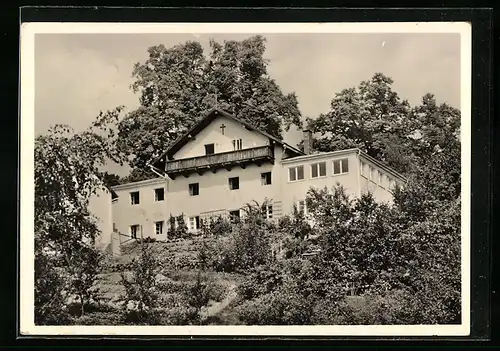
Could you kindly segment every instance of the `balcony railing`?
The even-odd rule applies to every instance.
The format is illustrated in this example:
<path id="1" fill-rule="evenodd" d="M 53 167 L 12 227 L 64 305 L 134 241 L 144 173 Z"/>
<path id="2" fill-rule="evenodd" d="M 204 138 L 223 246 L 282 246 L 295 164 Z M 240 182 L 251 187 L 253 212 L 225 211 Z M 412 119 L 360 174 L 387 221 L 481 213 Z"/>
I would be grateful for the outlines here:
<path id="1" fill-rule="evenodd" d="M 166 166 L 166 172 L 170 177 L 180 174 L 188 174 L 191 172 L 202 172 L 209 169 L 214 172 L 218 169 L 223 168 L 230 169 L 235 166 L 240 166 L 243 168 L 250 163 L 255 163 L 259 165 L 266 161 L 274 162 L 273 150 L 268 146 L 261 146 L 263 147 L 258 147 L 228 152 L 207 155 L 184 159 L 167 161 Z"/>

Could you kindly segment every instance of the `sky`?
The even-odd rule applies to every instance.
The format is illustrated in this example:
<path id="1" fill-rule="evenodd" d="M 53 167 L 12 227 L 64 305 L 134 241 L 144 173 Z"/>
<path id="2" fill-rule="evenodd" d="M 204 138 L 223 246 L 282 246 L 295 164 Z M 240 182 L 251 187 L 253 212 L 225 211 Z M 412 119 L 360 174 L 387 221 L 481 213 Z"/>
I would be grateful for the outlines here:
<path id="1" fill-rule="evenodd" d="M 439 103 L 445 102 L 460 109 L 460 34 L 379 33 L 375 34 L 260 34 L 267 38 L 265 58 L 270 60 L 267 73 L 276 80 L 284 93 L 296 92 L 301 113 L 305 117 L 315 117 L 329 110 L 330 102 L 335 94 L 346 88 L 357 86 L 361 81 L 370 79 L 377 71 L 394 79 L 393 88 L 401 98 L 409 101 L 411 105 L 419 104 L 424 93 L 433 93 Z M 35 131 L 36 135 L 44 133 L 54 124 L 68 124 L 78 132 L 86 128 L 100 111 L 110 110 L 121 105 L 125 106 L 125 112 L 133 110 L 139 105 L 138 98 L 131 90 L 133 65 L 137 62 L 144 62 L 148 56 L 147 50 L 150 46 L 162 44 L 169 47 L 189 41 L 199 41 L 208 55 L 210 38 L 219 41 L 244 39 L 254 34 L 37 34 L 35 38 Z M 293 130 L 285 135 L 285 141 L 295 145 L 300 139 L 300 132 Z M 125 176 L 128 169 L 110 165 L 109 170 Z"/>

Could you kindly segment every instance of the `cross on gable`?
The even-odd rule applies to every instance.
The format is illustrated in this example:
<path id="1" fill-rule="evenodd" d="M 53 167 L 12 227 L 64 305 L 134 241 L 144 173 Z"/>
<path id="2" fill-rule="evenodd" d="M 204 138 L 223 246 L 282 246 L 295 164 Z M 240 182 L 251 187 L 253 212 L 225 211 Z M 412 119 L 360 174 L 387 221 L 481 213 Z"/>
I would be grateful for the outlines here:
<path id="1" fill-rule="evenodd" d="M 221 130 L 222 135 L 224 135 L 224 131 L 226 127 L 224 124 L 221 124 L 220 128 Z"/>

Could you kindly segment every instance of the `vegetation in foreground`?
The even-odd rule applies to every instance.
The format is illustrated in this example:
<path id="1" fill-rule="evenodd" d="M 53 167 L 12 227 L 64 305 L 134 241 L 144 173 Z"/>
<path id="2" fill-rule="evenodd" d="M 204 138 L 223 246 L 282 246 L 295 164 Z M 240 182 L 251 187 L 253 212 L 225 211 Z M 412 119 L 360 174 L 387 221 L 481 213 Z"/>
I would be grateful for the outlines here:
<path id="1" fill-rule="evenodd" d="M 110 159 L 121 164 L 132 159 L 133 171 L 127 180 L 145 179 L 149 173 L 142 167 L 177 137 L 177 133 L 187 129 L 208 106 L 209 91 L 217 95 L 222 107 L 279 136 L 292 124 L 299 125 L 300 115 L 294 95 L 283 95 L 276 83 L 267 75 L 263 37 L 255 37 L 241 42 L 212 43 L 211 61 L 204 58 L 197 42 L 169 48 L 151 47 L 148 63 L 136 65 L 134 87 L 141 95 L 141 107 L 120 120 L 121 107 L 100 115 L 87 131 L 75 134 L 66 126 L 56 126 L 48 134 L 37 137 L 35 147 L 35 318 L 36 324 L 359 324 L 431 324 L 458 323 L 460 319 L 460 112 L 445 104 L 438 105 L 431 94 L 424 95 L 421 105 L 412 107 L 392 90 L 392 79 L 381 74 L 335 95 L 329 111 L 308 122 L 315 135 L 314 148 L 323 152 L 356 146 L 405 175 L 409 183 L 394 192 L 394 204 L 379 204 L 368 194 L 351 201 L 340 186 L 329 189 L 310 189 L 307 199 L 308 218 L 297 212 L 273 224 L 265 220 L 258 204 L 248 204 L 246 216 L 235 226 L 220 221 L 204 228 L 203 238 L 188 238 L 185 233 L 175 233 L 177 244 L 195 248 L 190 252 L 171 243 L 141 243 L 118 261 L 105 257 L 95 249 L 94 242 L 99 233 L 94 219 L 88 211 L 88 199 L 103 183 L 121 181 L 100 170 Z M 200 95 L 183 87 L 199 85 Z M 312 256 L 303 255 L 313 250 L 320 253 Z M 186 64 L 166 65 L 166 61 Z M 154 63 L 154 74 L 147 69 Z"/>

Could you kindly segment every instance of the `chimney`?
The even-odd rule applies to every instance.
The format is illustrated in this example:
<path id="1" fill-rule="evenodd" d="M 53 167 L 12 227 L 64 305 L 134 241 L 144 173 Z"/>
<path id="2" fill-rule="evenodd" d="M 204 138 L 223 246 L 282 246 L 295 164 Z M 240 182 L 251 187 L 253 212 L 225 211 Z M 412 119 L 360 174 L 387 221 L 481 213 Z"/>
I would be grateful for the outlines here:
<path id="1" fill-rule="evenodd" d="M 312 133 L 309 128 L 303 130 L 303 141 L 304 153 L 307 155 L 312 153 Z"/>

